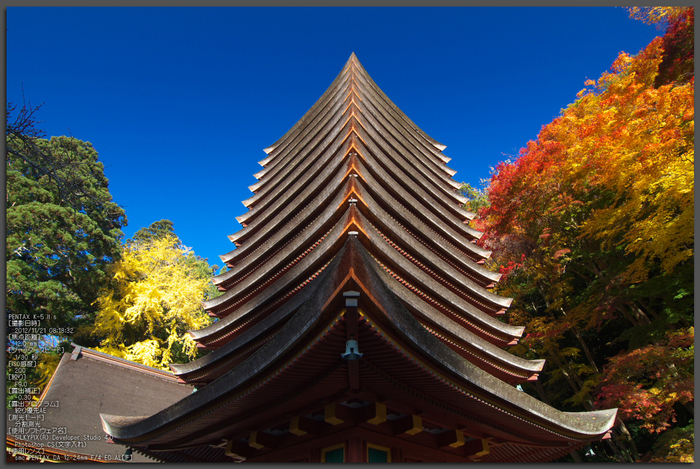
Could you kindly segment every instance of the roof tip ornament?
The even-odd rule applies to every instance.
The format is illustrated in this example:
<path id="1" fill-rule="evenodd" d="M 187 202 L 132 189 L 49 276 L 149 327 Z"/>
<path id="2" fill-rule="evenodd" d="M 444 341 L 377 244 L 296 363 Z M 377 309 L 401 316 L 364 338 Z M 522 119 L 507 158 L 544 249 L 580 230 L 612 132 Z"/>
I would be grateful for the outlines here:
<path id="1" fill-rule="evenodd" d="M 71 360 L 74 361 L 78 359 L 80 357 L 82 350 L 83 347 L 77 344 L 71 342 L 71 346 L 75 347 L 71 355 Z"/>

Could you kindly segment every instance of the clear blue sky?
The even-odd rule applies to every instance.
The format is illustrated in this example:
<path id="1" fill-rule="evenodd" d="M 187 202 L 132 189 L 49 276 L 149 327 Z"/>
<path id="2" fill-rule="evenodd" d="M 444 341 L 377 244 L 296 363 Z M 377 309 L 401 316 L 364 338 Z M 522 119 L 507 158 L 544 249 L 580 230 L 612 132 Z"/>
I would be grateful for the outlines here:
<path id="1" fill-rule="evenodd" d="M 478 186 L 498 162 L 514 155 L 573 100 L 587 78 L 596 79 L 610 66 L 621 50 L 635 55 L 661 31 L 629 18 L 626 9 L 609 7 L 375 8 L 167 8 L 75 8 L 15 7 L 7 9 L 7 100 L 21 104 L 22 89 L 31 105 L 44 103 L 37 117 L 48 136 L 69 134 L 92 143 L 100 154 L 115 202 L 124 207 L 130 224 L 124 230 L 126 237 L 157 220 L 170 219 L 183 242 L 212 264 L 222 265 L 218 257 L 234 248 L 226 236 L 242 228 L 234 218 L 247 210 L 240 202 L 248 197 L 266 147 L 283 135 L 317 100 L 334 79 L 353 51 L 377 84 L 420 128 L 445 145 L 456 180 Z"/>

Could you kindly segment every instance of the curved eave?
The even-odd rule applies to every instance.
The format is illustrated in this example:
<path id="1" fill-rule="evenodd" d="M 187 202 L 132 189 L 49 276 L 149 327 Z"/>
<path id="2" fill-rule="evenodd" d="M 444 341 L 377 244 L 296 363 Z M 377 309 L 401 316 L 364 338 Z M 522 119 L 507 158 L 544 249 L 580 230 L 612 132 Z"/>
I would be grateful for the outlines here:
<path id="1" fill-rule="evenodd" d="M 233 283 L 242 281 L 257 270 L 269 263 L 276 257 L 285 262 L 302 253 L 305 245 L 318 239 L 323 235 L 328 224 L 352 191 L 355 179 L 348 176 L 348 165 L 343 165 L 336 173 L 330 184 L 323 185 L 324 189 L 309 202 L 307 198 L 313 194 L 301 194 L 290 206 L 288 213 L 281 212 L 269 222 L 267 227 L 258 231 L 241 250 L 241 256 L 228 271 L 212 278 L 212 282 L 216 285 L 228 289 Z"/>
<path id="2" fill-rule="evenodd" d="M 587 412 L 562 412 L 505 383 L 461 357 L 422 327 L 406 312 L 400 320 L 393 315 L 401 310 L 389 311 L 391 307 L 384 307 L 385 312 L 391 319 L 395 336 L 378 324 L 372 324 L 379 334 L 383 334 L 387 341 L 427 376 L 432 375 L 447 386 L 460 393 L 490 407 L 493 412 L 499 411 L 505 414 L 493 419 L 498 421 L 502 427 L 505 420 L 509 418 L 530 424 L 543 430 L 549 431 L 566 439 L 591 441 L 602 437 L 614 426 L 617 409 Z M 422 393 L 432 397 L 428 386 L 417 389 Z M 383 353 L 384 357 L 391 357 L 391 353 Z M 382 369 L 381 360 L 371 360 L 377 362 Z M 464 406 L 463 410 L 470 410 L 471 406 Z M 452 405 L 456 407 L 456 400 L 451 400 Z M 392 366 L 385 362 L 386 367 Z M 433 396 L 437 399 L 438 393 Z"/>
<path id="3" fill-rule="evenodd" d="M 522 375 L 532 376 L 541 372 L 546 360 L 527 360 L 507 352 L 501 348 L 503 342 L 492 342 L 484 338 L 482 334 L 475 333 L 466 327 L 448 318 L 434 308 L 427 304 L 416 305 L 408 299 L 408 292 L 395 280 L 385 275 L 384 279 L 388 289 L 402 301 L 403 306 L 413 314 L 425 328 L 435 335 L 440 335 L 455 342 L 460 347 L 499 367 L 511 370 Z"/>
<path id="4" fill-rule="evenodd" d="M 474 235 L 464 224 L 454 219 L 453 214 L 444 212 L 442 207 L 425 194 L 422 200 L 413 197 L 403 189 L 398 189 L 398 196 L 407 206 L 401 204 L 384 189 L 384 185 L 396 187 L 398 182 L 380 169 L 375 169 L 383 179 L 381 183 L 374 178 L 361 161 L 354 162 L 352 157 L 339 169 L 344 153 L 350 150 L 348 145 L 341 151 L 335 153 L 335 157 L 326 163 L 324 171 L 312 181 L 303 177 L 298 182 L 298 186 L 305 188 L 292 200 L 285 199 L 277 202 L 266 212 L 261 214 L 258 220 L 231 237 L 238 243 L 243 242 L 242 246 L 221 257 L 225 263 L 234 264 L 254 251 L 267 252 L 269 248 L 268 240 L 294 223 L 302 223 L 306 213 L 317 208 L 317 203 L 322 203 L 321 197 L 342 182 L 344 176 L 354 168 L 361 177 L 367 181 L 367 186 L 385 203 L 390 204 L 390 209 L 393 214 L 405 213 L 412 226 L 421 232 L 426 242 L 437 242 L 438 246 L 446 245 L 442 250 L 449 255 L 455 254 L 458 258 L 454 261 L 460 264 L 466 262 L 469 270 L 479 277 L 486 279 L 486 284 L 500 280 L 500 274 L 491 271 L 476 263 L 481 259 L 489 256 L 491 252 L 476 246 L 473 242 L 465 241 L 464 236 Z M 451 244 L 471 255 L 472 260 L 460 260 L 464 256 L 447 247 Z M 213 280 L 217 284 L 232 277 L 234 273 L 230 271 Z M 325 187 L 320 196 L 316 195 L 318 187 Z M 299 222 L 286 222 L 290 217 L 298 212 L 293 218 Z M 444 241 L 435 237 L 435 230 L 443 237 Z M 362 147 L 361 142 L 347 144 Z M 267 244 L 267 248 L 260 249 L 263 241 Z M 371 165 L 376 166 L 373 159 L 368 156 Z M 431 228 L 425 227 L 425 222 L 431 223 Z"/>
<path id="5" fill-rule="evenodd" d="M 247 387 L 252 393 L 261 383 L 276 379 L 281 371 L 294 366 L 295 356 L 324 338 L 323 332 L 309 339 L 309 331 L 316 330 L 340 307 L 332 298 L 340 299 L 347 278 L 338 267 L 344 262 L 350 262 L 361 293 L 362 302 L 371 301 L 371 309 L 383 312 L 372 320 L 374 329 L 381 333 L 365 337 L 382 337 L 427 376 L 434 376 L 468 398 L 464 403 L 466 412 L 473 405 L 479 406 L 479 412 L 485 415 L 498 411 L 499 421 L 520 422 L 565 438 L 588 441 L 600 438 L 611 429 L 615 420 L 616 410 L 576 413 L 561 412 L 500 381 L 458 355 L 426 330 L 385 287 L 377 273 L 370 258 L 356 240 L 350 238 L 333 269 L 328 271 L 319 282 L 323 284 L 272 339 L 239 366 L 203 388 L 172 406 L 150 417 L 125 417 L 102 415 L 103 429 L 122 444 L 140 445 L 167 441 L 167 433 L 177 429 L 180 440 L 186 437 L 186 426 L 194 422 L 191 432 L 197 432 L 196 420 L 209 414 L 213 418 L 214 406 L 221 408 L 249 394 L 241 391 Z M 372 363 L 392 363 L 391 368 L 396 369 L 396 360 L 384 352 L 372 357 Z M 430 397 L 432 386 L 423 386 L 420 391 Z M 450 400 L 452 406 L 459 405 L 457 401 Z M 271 375 L 270 370 L 281 370 Z M 406 377 L 400 378 L 406 383 Z"/>
<path id="6" fill-rule="evenodd" d="M 281 305 L 243 334 L 237 334 L 223 346 L 200 358 L 185 364 L 170 364 L 171 368 L 175 374 L 185 381 L 211 381 L 205 377 L 216 373 L 218 369 L 226 366 L 233 356 L 271 335 L 275 334 L 275 330 L 315 294 L 319 294 L 318 287 L 324 285 L 324 279 L 329 275 L 323 272 L 314 283 L 303 289 L 289 300 Z M 340 256 L 336 256 L 328 266 L 326 270 L 332 272 L 340 261 Z M 219 331 L 226 328 L 210 331 L 210 336 Z M 226 322 L 228 317 L 219 322 Z M 204 331 L 192 331 L 198 333 Z"/>
<path id="7" fill-rule="evenodd" d="M 396 113 L 393 109 L 397 109 L 393 103 L 388 106 L 371 85 L 362 83 L 360 87 L 365 98 L 360 104 L 363 113 L 368 120 L 368 124 L 378 129 L 383 129 L 400 141 L 403 146 L 422 163 L 425 169 L 439 181 L 457 190 L 461 185 L 451 178 L 457 172 L 445 166 L 444 155 L 435 151 L 435 147 L 422 137 L 423 132 L 406 124 L 407 117 L 402 112 Z"/>
<path id="8" fill-rule="evenodd" d="M 500 308 L 509 308 L 512 302 L 512 298 L 503 297 L 489 291 L 486 287 L 494 282 L 492 278 L 484 277 L 482 271 L 484 267 L 473 263 L 467 264 L 463 262 L 460 270 L 454 265 L 460 265 L 458 258 L 452 258 L 450 262 L 435 253 L 396 223 L 392 223 L 392 219 L 361 186 L 357 187 L 363 202 L 358 206 L 363 215 L 376 231 L 387 237 L 387 242 L 399 243 L 394 247 L 404 251 L 421 262 L 457 287 L 464 291 Z"/>
<path id="9" fill-rule="evenodd" d="M 526 328 L 509 326 L 507 331 L 501 331 L 498 325 L 494 328 L 485 325 L 464 314 L 460 314 L 452 309 L 448 310 L 438 309 L 437 305 L 433 306 L 430 301 L 425 301 L 418 295 L 388 273 L 382 269 L 381 274 L 387 287 L 400 299 L 406 308 L 412 311 L 418 316 L 425 318 L 430 322 L 449 334 L 458 334 L 459 329 L 470 331 L 489 343 L 493 344 L 498 348 L 516 344 Z"/>
<path id="10" fill-rule="evenodd" d="M 342 148 L 346 148 L 351 137 L 354 117 L 349 117 L 345 119 L 339 119 L 331 124 L 332 128 L 325 135 L 322 141 L 313 147 L 307 147 L 294 159 L 298 163 L 292 171 L 276 177 L 270 191 L 265 192 L 265 197 L 261 199 L 247 212 L 235 219 L 245 225 L 254 223 L 257 217 L 283 202 L 292 198 L 305 188 L 304 183 L 313 178 L 323 170 L 325 166 Z M 253 197 L 263 197 L 260 192 Z"/>
<path id="11" fill-rule="evenodd" d="M 303 287 L 308 281 L 309 273 L 318 271 L 324 264 L 325 259 L 338 253 L 348 231 L 355 229 L 353 212 L 357 209 L 349 204 L 340 209 L 340 217 L 328 234 L 309 255 L 305 256 L 282 276 L 278 278 L 250 301 L 237 308 L 218 321 L 204 328 L 194 331 L 189 331 L 192 338 L 198 342 L 205 343 L 216 340 L 222 335 L 226 334 L 240 322 L 270 304 L 274 299 L 279 298 L 287 292 L 288 296 L 296 291 L 303 291 Z M 228 292 L 202 305 L 206 310 L 232 308 L 231 302 L 235 300 L 235 292 Z M 334 212 L 327 215 L 330 219 Z"/>
<path id="12" fill-rule="evenodd" d="M 575 413 L 561 412 L 508 385 L 461 357 L 435 337 L 419 323 L 386 286 L 385 282 L 381 280 L 381 271 L 371 260 L 371 256 L 359 245 L 356 250 L 362 259 L 358 264 L 368 268 L 363 278 L 369 278 L 363 285 L 371 285 L 371 290 L 367 292 L 374 306 L 381 309 L 394 333 L 400 334 L 401 338 L 409 343 L 409 354 L 416 356 L 420 355 L 431 363 L 426 368 L 440 367 L 448 373 L 451 379 L 458 379 L 486 392 L 484 397 L 491 401 L 492 397 L 497 397 L 505 405 L 512 405 L 524 414 L 529 414 L 570 433 L 588 437 L 602 435 L 610 430 L 615 420 L 617 409 L 591 412 Z"/>
<path id="13" fill-rule="evenodd" d="M 397 211 L 395 206 L 390 213 L 384 210 L 371 194 L 372 191 L 378 199 L 385 203 L 390 203 L 391 199 L 388 194 L 371 186 L 362 184 L 359 188 L 361 198 L 372 213 L 368 213 L 375 224 L 390 232 L 396 231 L 395 236 L 400 239 L 416 253 L 429 251 L 434 253 L 457 268 L 464 272 L 468 272 L 468 276 L 482 286 L 492 285 L 499 281 L 502 275 L 486 268 L 482 265 L 474 261 L 452 244 L 437 235 L 418 218 L 405 210 Z M 428 258 L 428 254 L 424 254 L 422 258 Z M 400 222 L 395 219 L 398 215 Z M 422 248 L 416 248 L 419 244 Z"/>
<path id="14" fill-rule="evenodd" d="M 215 362 L 223 362 L 227 360 L 227 356 L 233 354 L 244 346 L 248 346 L 263 336 L 265 332 L 273 329 L 312 292 L 318 283 L 312 283 L 286 303 L 271 311 L 268 316 L 243 334 L 239 332 L 237 324 L 250 322 L 249 317 L 256 317 L 254 313 L 264 307 L 263 298 L 275 298 L 277 293 L 285 290 L 289 281 L 297 277 L 304 277 L 318 268 L 322 260 L 314 260 L 310 258 L 306 266 L 300 265 L 297 269 L 270 286 L 270 290 L 263 293 L 258 301 L 246 305 L 204 329 L 189 332 L 194 339 L 207 346 L 228 337 L 229 342 L 212 353 L 187 365 L 172 365 L 173 370 L 178 374 L 192 373 L 193 377 L 184 377 L 184 379 L 201 380 L 201 369 L 210 366 Z M 478 355 L 487 355 L 501 364 L 501 368 L 513 369 L 517 373 L 524 375 L 540 372 L 543 365 L 539 362 L 526 361 L 508 354 L 448 319 L 424 302 L 419 313 L 442 331 Z M 475 331 L 502 346 L 514 343 L 522 333 L 523 328 L 506 325 L 477 310 L 464 315 Z M 337 225 L 345 227 L 338 237 L 330 235 L 326 244 L 318 246 L 317 259 L 323 259 L 323 249 L 334 246 L 339 246 L 339 240 L 355 225 L 363 230 L 358 239 L 370 247 L 380 243 L 380 240 L 365 236 L 367 231 L 366 220 L 362 214 L 351 206 L 343 221 Z M 394 279 L 382 273 L 384 281 L 409 305 L 418 303 L 414 294 L 409 292 Z M 353 212 L 352 222 L 350 222 L 349 212 Z M 463 301 L 455 307 L 464 306 Z M 454 297 L 448 297 L 447 302 Z M 236 334 L 232 335 L 234 329 Z"/>
<path id="15" fill-rule="evenodd" d="M 449 210 L 436 198 L 419 187 L 414 187 L 412 191 L 417 195 L 415 196 L 402 186 L 410 179 L 407 173 L 401 170 L 385 161 L 386 166 L 393 172 L 386 172 L 377 160 L 383 156 L 381 152 L 377 154 L 365 145 L 364 139 L 360 144 L 359 153 L 370 172 L 375 183 L 379 184 L 388 191 L 392 191 L 396 194 L 395 198 L 406 202 L 403 203 L 422 214 L 434 226 L 444 227 L 442 231 L 455 233 L 460 237 L 473 242 L 481 237 L 482 233 L 469 227 L 465 222 L 467 219 L 465 211 L 459 210 Z M 469 243 L 472 245 L 463 247 L 476 256 L 486 258 L 490 255 L 489 251 Z M 362 138 L 362 130 L 359 137 Z M 369 175 L 363 171 L 363 175 Z"/>
<path id="16" fill-rule="evenodd" d="M 328 100 L 330 96 L 334 94 L 335 90 L 347 77 L 347 71 L 350 66 L 350 61 L 348 61 L 341 70 L 323 94 L 309 109 L 286 133 L 270 146 L 266 147 L 263 151 L 268 154 L 268 157 L 258 162 L 262 166 L 267 166 L 278 155 L 283 143 L 305 126 L 318 114 L 320 108 L 324 106 Z"/>
<path id="17" fill-rule="evenodd" d="M 382 202 L 375 205 L 386 205 L 386 210 L 393 218 L 397 218 L 414 232 L 420 235 L 422 239 L 433 244 L 450 257 L 462 259 L 461 263 L 467 264 L 471 270 L 492 281 L 500 280 L 500 275 L 491 271 L 476 263 L 490 256 L 491 252 L 475 245 L 439 218 L 430 213 L 417 213 L 422 205 L 405 191 L 397 188 L 398 197 L 405 197 L 404 203 L 399 202 L 396 197 L 392 196 L 372 175 L 370 171 L 365 170 L 360 166 L 359 174 L 364 181 L 364 185 Z"/>
<path id="18" fill-rule="evenodd" d="M 416 258 L 417 252 L 411 255 L 390 244 L 390 240 L 385 240 L 380 232 L 373 228 L 361 211 L 359 217 L 360 225 L 364 230 L 375 253 L 382 252 L 382 258 L 389 268 L 408 276 L 423 288 L 427 288 L 435 292 L 436 296 L 443 299 L 447 304 L 455 304 L 457 294 L 453 292 L 458 291 L 481 306 L 473 309 L 474 314 L 483 315 L 490 318 L 489 314 L 498 314 L 501 310 L 510 306 L 512 299 L 499 296 L 482 288 L 460 275 L 453 270 L 454 277 L 448 278 L 443 271 L 441 275 L 433 272 Z M 406 235 L 405 239 L 411 240 Z"/>
<path id="19" fill-rule="evenodd" d="M 380 183 L 365 170 L 359 171 L 370 185 L 387 185 L 393 188 L 404 201 L 415 211 L 422 214 L 433 227 L 463 250 L 470 253 L 476 259 L 487 258 L 491 252 L 477 246 L 472 242 L 464 241 L 464 236 L 475 240 L 482 234 L 466 226 L 463 221 L 454 220 L 455 213 L 446 213 L 443 207 L 432 198 L 419 190 L 419 194 L 425 197 L 422 202 L 412 196 L 398 185 L 395 178 L 385 172 L 365 150 L 361 155 L 365 158 L 372 168 L 372 172 L 377 173 L 384 181 Z M 342 152 L 332 147 L 334 157 L 330 161 L 331 155 L 325 157 L 319 166 L 326 169 L 313 182 L 309 179 L 317 174 L 302 174 L 296 175 L 296 182 L 288 192 L 297 196 L 291 203 L 288 196 L 280 198 L 270 207 L 263 211 L 252 225 L 247 226 L 234 235 L 230 235 L 230 239 L 238 244 L 258 232 L 257 239 L 261 239 L 265 226 L 277 227 L 276 223 L 269 223 L 270 219 L 282 212 L 291 213 L 300 206 L 299 201 L 307 201 L 317 188 L 326 185 L 317 181 L 327 181 L 329 172 L 333 171 L 351 144 L 347 143 Z M 242 256 L 255 246 L 253 242 L 220 257 L 225 262 L 232 262 L 234 258 Z M 498 274 L 488 272 L 487 276 L 493 280 L 497 280 Z M 404 208 L 391 197 L 395 209 Z M 364 148 L 360 140 L 352 144 Z M 377 187 L 384 194 L 388 194 L 382 187 Z M 441 215 L 438 219 L 432 212 Z M 347 142 L 353 142 L 352 138 Z M 359 165 L 360 169 L 365 165 Z M 428 203 L 428 207 L 423 206 Z"/>
<path id="20" fill-rule="evenodd" d="M 256 203 L 268 193 L 276 180 L 285 177 L 300 161 L 297 155 L 302 154 L 305 150 L 314 148 L 323 137 L 329 128 L 338 121 L 345 112 L 347 105 L 344 98 L 347 94 L 348 82 L 345 80 L 339 83 L 340 89 L 329 95 L 326 102 L 321 105 L 313 117 L 305 127 L 297 129 L 287 140 L 285 144 L 279 147 L 275 154 L 274 164 L 267 167 L 254 175 L 259 181 L 248 188 L 256 194 L 252 197 L 243 202 L 245 206 L 249 206 Z"/>
<path id="21" fill-rule="evenodd" d="M 410 132 L 414 132 L 421 136 L 428 144 L 427 148 L 430 150 L 430 157 L 441 162 L 445 165 L 450 159 L 441 153 L 446 147 L 438 142 L 427 134 L 418 126 L 405 114 L 389 98 L 373 80 L 361 64 L 357 60 L 356 67 L 358 71 L 358 76 L 365 80 L 367 85 L 386 106 L 387 111 Z M 438 169 L 443 165 L 437 164 Z"/>
<path id="22" fill-rule="evenodd" d="M 221 256 L 226 263 L 236 263 L 258 249 L 279 231 L 283 231 L 289 223 L 302 225 L 312 220 L 306 218 L 317 212 L 321 207 L 316 205 L 326 203 L 331 194 L 344 184 L 344 180 L 352 170 L 352 158 L 347 156 L 353 139 L 348 139 L 345 144 L 324 160 L 323 169 L 320 173 L 307 177 L 300 177 L 298 185 L 293 186 L 294 196 L 282 198 L 258 216 L 254 222 L 228 238 L 241 246 L 225 255 Z"/>
<path id="23" fill-rule="evenodd" d="M 507 344 L 519 338 L 523 328 L 510 326 L 493 318 L 485 312 L 490 305 L 492 315 L 509 305 L 511 300 L 503 298 L 473 284 L 466 279 L 459 286 L 471 290 L 470 297 L 477 302 L 472 304 L 429 276 L 415 264 L 390 246 L 376 233 L 362 213 L 355 205 L 331 204 L 315 222 L 318 227 L 309 227 L 308 232 L 318 234 L 326 229 L 325 224 L 339 215 L 336 211 L 345 213 L 332 230 L 310 250 L 299 252 L 305 243 L 314 242 L 314 238 L 309 238 L 305 231 L 289 246 L 290 250 L 283 250 L 275 254 L 265 263 L 222 295 L 202 304 L 210 314 L 225 318 L 199 331 L 191 331 L 193 338 L 204 345 L 218 339 L 224 329 L 233 327 L 232 321 L 241 321 L 251 312 L 248 303 L 258 308 L 277 298 L 298 279 L 304 279 L 320 268 L 324 260 L 333 255 L 333 246 L 339 246 L 340 239 L 354 226 L 361 228 L 361 238 L 366 241 L 368 247 L 382 254 L 388 269 L 396 271 L 416 285 L 420 285 L 423 291 L 444 305 L 449 305 L 458 315 L 475 324 L 477 329 L 483 330 Z M 356 183 L 356 178 L 351 178 L 348 183 L 357 184 L 356 191 L 360 192 L 361 183 Z M 340 200 L 349 195 L 350 191 L 339 193 Z M 416 244 L 413 240 L 402 235 L 407 241 Z M 295 257 L 294 263 L 287 263 L 291 257 Z M 481 304 L 483 309 L 478 308 L 473 304 Z M 360 200 L 360 207 L 365 203 Z"/>
<path id="24" fill-rule="evenodd" d="M 285 165 L 273 175 L 269 175 L 259 182 L 259 184 L 265 183 L 265 186 L 255 191 L 254 195 L 243 201 L 244 205 L 249 208 L 249 212 L 235 218 L 242 223 L 250 223 L 256 213 L 270 205 L 280 197 L 284 198 L 289 197 L 286 192 L 288 186 L 306 172 L 314 173 L 314 165 L 322 164 L 322 158 L 338 148 L 348 133 L 347 124 L 348 117 L 340 102 L 332 115 L 322 123 L 322 128 L 317 130 L 313 135 L 309 135 L 306 140 L 296 147 L 297 151 L 288 155 L 285 159 Z"/>
<path id="25" fill-rule="evenodd" d="M 368 228 L 364 233 L 367 237 L 367 245 L 376 253 L 384 258 L 385 265 L 380 267 L 376 259 L 377 269 L 383 269 L 385 275 L 396 276 L 396 279 L 414 292 L 418 298 L 424 298 L 428 301 L 435 299 L 441 304 L 458 313 L 458 315 L 475 324 L 480 330 L 484 330 L 495 337 L 506 338 L 506 342 L 510 342 L 520 337 L 524 328 L 509 325 L 500 321 L 478 309 L 440 284 L 421 270 L 414 264 L 377 238 Z"/>
<path id="26" fill-rule="evenodd" d="M 285 272 L 280 277 L 270 278 L 266 280 L 265 288 L 259 287 L 260 292 L 248 300 L 245 295 L 252 295 L 246 288 L 249 282 L 241 286 L 236 286 L 222 295 L 203 303 L 203 307 L 211 314 L 222 315 L 228 315 L 244 300 L 253 302 L 257 304 L 262 304 L 283 295 L 290 286 L 294 286 L 297 281 L 308 278 L 320 269 L 328 259 L 335 254 L 346 233 L 352 230 L 354 222 L 353 211 L 354 207 L 351 206 L 340 219 L 326 236 L 319 242 L 317 246 Z M 212 325 L 200 331 L 209 331 Z"/>
<path id="27" fill-rule="evenodd" d="M 368 151 L 360 151 L 366 161 L 377 173 L 386 174 L 391 174 L 393 178 L 402 181 L 419 198 L 426 198 L 430 200 L 430 204 L 440 207 L 441 212 L 448 212 L 453 217 L 463 222 L 470 219 L 471 213 L 462 208 L 463 203 L 456 204 L 452 199 L 457 195 L 454 187 L 446 187 L 439 180 L 435 180 L 420 161 L 412 156 L 410 152 L 397 145 L 391 134 L 384 132 L 372 125 L 366 125 L 358 128 L 358 135 L 363 145 Z M 475 230 L 465 227 L 464 231 L 471 237 L 478 238 L 482 235 Z M 413 184 L 407 183 L 413 179 Z"/>

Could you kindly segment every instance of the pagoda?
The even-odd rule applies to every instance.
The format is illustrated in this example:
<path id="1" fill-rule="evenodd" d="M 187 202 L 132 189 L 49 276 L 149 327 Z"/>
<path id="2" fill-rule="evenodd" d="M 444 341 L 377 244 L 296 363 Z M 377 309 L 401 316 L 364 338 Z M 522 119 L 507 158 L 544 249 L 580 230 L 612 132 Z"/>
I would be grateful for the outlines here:
<path id="1" fill-rule="evenodd" d="M 616 409 L 571 414 L 554 409 L 519 390 L 517 384 L 536 379 L 545 361 L 520 359 L 502 348 L 517 343 L 524 330 L 500 320 L 512 301 L 491 292 L 500 276 L 482 265 L 491 253 L 475 244 L 481 234 L 467 225 L 474 215 L 463 208 L 466 201 L 442 151 L 446 147 L 429 137 L 395 106 L 373 81 L 353 54 L 326 92 L 284 136 L 268 148 L 250 198 L 243 202 L 249 211 L 237 218 L 243 228 L 229 237 L 237 248 L 221 257 L 230 270 L 212 279 L 224 294 L 203 304 L 207 312 L 219 320 L 201 330 L 189 332 L 197 343 L 213 352 L 198 360 L 170 367 L 181 383 L 195 386 L 195 392 L 150 417 L 101 415 L 104 430 L 114 442 L 159 461 L 344 462 L 532 462 L 555 460 L 594 441 L 608 438 L 616 417 Z"/>

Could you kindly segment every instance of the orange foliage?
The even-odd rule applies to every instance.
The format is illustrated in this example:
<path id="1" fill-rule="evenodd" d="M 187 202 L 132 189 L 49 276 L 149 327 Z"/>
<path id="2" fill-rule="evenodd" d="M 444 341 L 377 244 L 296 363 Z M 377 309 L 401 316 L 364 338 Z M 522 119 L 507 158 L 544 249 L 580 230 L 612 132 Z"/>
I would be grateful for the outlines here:
<path id="1" fill-rule="evenodd" d="M 536 141 L 528 142 L 514 162 L 499 163 L 487 189 L 489 205 L 480 210 L 479 229 L 485 231 L 484 244 L 493 251 L 495 267 L 505 274 L 498 291 L 514 298 L 509 322 L 527 327 L 528 336 L 513 351 L 529 358 L 548 358 L 545 387 L 564 403 L 591 406 L 595 399 L 600 406 L 619 406 L 622 419 L 641 419 L 640 427 L 657 433 L 674 427 L 677 405 L 692 402 L 692 348 L 693 328 L 694 190 L 694 89 L 692 41 L 694 21 L 693 8 L 658 8 L 632 11 L 650 21 L 668 21 L 667 35 L 655 39 L 635 57 L 623 53 L 597 81 L 588 80 L 574 102 L 542 129 Z M 570 389 L 567 399 L 554 386 L 565 381 Z M 693 459 L 672 443 L 681 460 Z"/>

